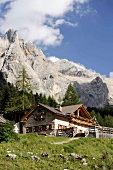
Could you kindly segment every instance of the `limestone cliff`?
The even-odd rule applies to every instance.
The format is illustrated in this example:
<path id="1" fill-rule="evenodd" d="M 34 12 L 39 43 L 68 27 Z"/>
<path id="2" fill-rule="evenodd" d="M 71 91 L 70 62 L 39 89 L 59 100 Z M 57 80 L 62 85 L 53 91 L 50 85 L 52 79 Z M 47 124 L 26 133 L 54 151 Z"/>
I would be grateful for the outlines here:
<path id="1" fill-rule="evenodd" d="M 48 96 L 49 95 L 54 96 L 57 100 L 60 96 L 62 99 L 68 86 L 70 82 L 72 82 L 77 91 L 82 102 L 87 106 L 99 107 L 108 104 L 113 104 L 113 79 L 107 78 L 96 73 L 92 71 L 86 69 L 82 67 L 75 63 L 69 61 L 65 59 L 56 61 L 57 62 L 52 62 L 51 60 L 46 58 L 41 49 L 37 49 L 35 45 L 31 42 L 27 42 L 21 39 L 19 39 L 18 32 L 10 29 L 1 38 L 0 36 L 0 70 L 3 73 L 4 77 L 8 82 L 15 83 L 16 78 L 19 71 L 22 67 L 24 65 L 26 69 L 27 72 L 32 79 L 32 84 L 39 87 L 37 92 L 40 93 L 40 92 L 44 93 Z"/>

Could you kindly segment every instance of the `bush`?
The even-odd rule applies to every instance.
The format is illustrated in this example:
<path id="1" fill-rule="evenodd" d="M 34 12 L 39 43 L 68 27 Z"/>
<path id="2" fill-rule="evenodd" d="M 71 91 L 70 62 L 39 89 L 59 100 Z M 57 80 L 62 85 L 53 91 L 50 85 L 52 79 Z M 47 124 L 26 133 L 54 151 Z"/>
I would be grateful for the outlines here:
<path id="1" fill-rule="evenodd" d="M 0 124 L 0 143 L 4 141 L 6 142 L 11 141 L 13 141 L 19 139 L 17 134 L 13 131 L 14 127 L 12 125 L 8 124 Z"/>

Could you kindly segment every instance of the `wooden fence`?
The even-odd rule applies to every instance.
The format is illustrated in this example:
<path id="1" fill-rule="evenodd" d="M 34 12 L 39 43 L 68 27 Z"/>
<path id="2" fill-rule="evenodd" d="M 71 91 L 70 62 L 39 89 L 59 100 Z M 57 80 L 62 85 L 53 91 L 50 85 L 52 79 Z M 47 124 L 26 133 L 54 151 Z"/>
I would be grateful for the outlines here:
<path id="1" fill-rule="evenodd" d="M 107 127 L 98 126 L 94 126 L 94 127 L 89 128 L 89 136 L 92 136 L 98 138 L 113 138 L 113 128 Z"/>

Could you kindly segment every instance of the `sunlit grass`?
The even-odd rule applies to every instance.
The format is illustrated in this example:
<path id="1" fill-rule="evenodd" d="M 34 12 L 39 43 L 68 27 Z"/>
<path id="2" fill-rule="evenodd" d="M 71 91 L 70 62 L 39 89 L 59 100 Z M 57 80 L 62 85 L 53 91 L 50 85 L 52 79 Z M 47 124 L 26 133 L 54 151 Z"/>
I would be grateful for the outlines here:
<path id="1" fill-rule="evenodd" d="M 99 170 L 103 169 L 103 167 L 106 167 L 106 169 L 113 169 L 113 139 L 104 139 L 86 138 L 82 138 L 63 144 L 51 144 L 54 142 L 60 142 L 66 140 L 66 142 L 69 138 L 43 136 L 39 136 L 31 134 L 26 134 L 28 135 L 19 135 L 20 140 L 12 143 L 1 143 L 0 146 L 0 169 L 3 170 L 56 170 L 62 170 L 66 169 L 73 170 L 91 170 L 95 169 L 95 166 L 97 166 Z M 75 153 L 80 155 L 85 158 L 87 163 L 89 163 L 85 167 L 81 161 L 81 160 L 72 159 L 70 156 L 70 153 Z M 9 151 L 10 153 L 18 155 L 16 156 L 18 157 L 14 160 L 10 159 L 12 158 L 6 157 Z M 40 158 L 40 161 L 37 162 L 32 160 L 30 156 L 34 155 Z M 42 152 L 46 152 L 50 154 L 50 158 L 46 158 L 42 157 Z M 67 159 L 63 159 L 58 155 L 61 154 L 68 158 Z"/>

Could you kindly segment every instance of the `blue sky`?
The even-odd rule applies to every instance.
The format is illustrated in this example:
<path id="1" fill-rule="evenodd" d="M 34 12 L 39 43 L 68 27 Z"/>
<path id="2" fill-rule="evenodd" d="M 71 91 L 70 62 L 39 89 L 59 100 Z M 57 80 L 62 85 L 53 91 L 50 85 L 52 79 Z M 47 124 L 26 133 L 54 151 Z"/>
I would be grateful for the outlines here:
<path id="1" fill-rule="evenodd" d="M 37 47 L 41 47 L 47 57 L 54 56 L 62 59 L 65 58 L 76 63 L 79 63 L 83 65 L 88 69 L 92 69 L 99 73 L 108 77 L 113 77 L 113 15 L 113 0 L 8 0 L 0 0 L 0 31 L 3 35 L 8 29 L 13 28 L 19 31 L 19 37 L 35 42 Z"/>

